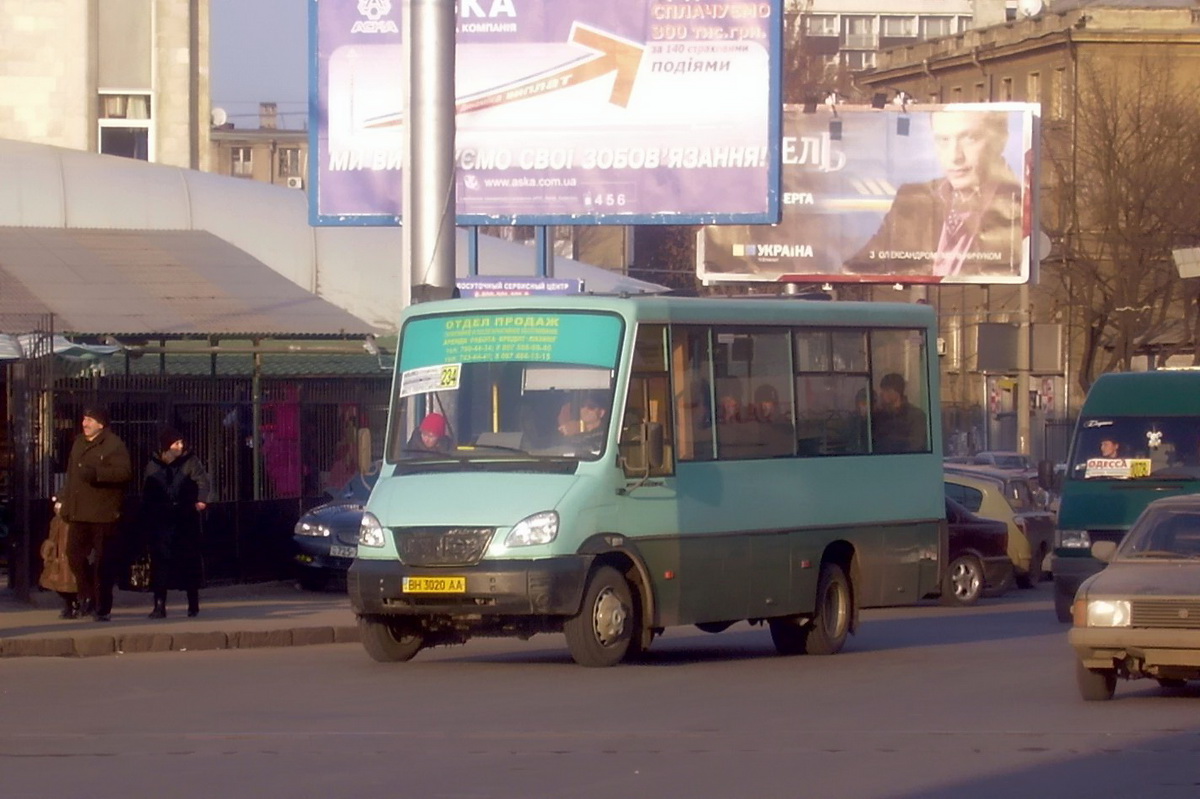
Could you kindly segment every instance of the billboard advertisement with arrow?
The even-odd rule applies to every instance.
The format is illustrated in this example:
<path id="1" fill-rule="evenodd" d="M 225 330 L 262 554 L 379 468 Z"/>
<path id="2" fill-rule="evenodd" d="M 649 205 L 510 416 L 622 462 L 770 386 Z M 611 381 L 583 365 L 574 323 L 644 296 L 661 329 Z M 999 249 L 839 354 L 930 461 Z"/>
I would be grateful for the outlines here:
<path id="1" fill-rule="evenodd" d="M 456 191 L 458 224 L 669 224 L 768 223 L 778 220 L 781 0 L 706 2 L 689 0 L 461 0 L 456 3 Z M 313 155 L 310 216 L 314 224 L 398 224 L 401 214 L 405 77 L 400 0 L 323 0 L 311 3 L 310 133 Z"/>

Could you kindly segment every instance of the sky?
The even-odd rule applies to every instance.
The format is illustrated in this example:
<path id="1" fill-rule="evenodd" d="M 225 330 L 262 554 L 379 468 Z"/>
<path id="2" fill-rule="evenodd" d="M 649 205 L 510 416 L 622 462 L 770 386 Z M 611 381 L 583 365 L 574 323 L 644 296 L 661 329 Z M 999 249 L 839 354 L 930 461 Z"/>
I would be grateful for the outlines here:
<path id="1" fill-rule="evenodd" d="M 225 110 L 230 121 L 240 128 L 257 128 L 259 102 L 276 102 L 280 117 L 278 127 L 292 129 L 306 128 L 308 85 L 308 20 L 309 0 L 210 0 L 210 59 L 212 104 Z"/>

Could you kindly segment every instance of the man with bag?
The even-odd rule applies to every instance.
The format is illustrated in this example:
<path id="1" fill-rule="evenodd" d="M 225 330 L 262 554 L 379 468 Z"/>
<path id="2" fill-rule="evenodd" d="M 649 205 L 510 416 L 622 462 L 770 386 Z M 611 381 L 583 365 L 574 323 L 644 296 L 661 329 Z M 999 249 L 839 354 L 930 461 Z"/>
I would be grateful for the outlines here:
<path id="1" fill-rule="evenodd" d="M 119 560 L 116 544 L 118 526 L 125 489 L 132 476 L 131 460 L 125 445 L 116 434 L 108 430 L 109 416 L 103 408 L 90 407 L 84 410 L 81 425 L 82 431 L 73 443 L 68 460 L 64 485 L 54 509 L 69 523 L 68 559 L 78 581 L 81 616 L 93 614 L 96 621 L 109 622 L 112 607 L 116 565 Z"/>

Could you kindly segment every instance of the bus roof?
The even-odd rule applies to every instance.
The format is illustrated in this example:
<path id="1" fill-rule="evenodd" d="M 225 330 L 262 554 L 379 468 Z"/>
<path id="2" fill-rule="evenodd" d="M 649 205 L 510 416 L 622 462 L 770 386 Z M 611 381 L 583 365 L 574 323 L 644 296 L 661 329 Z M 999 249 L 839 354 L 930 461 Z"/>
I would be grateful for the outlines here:
<path id="1" fill-rule="evenodd" d="M 1087 417 L 1106 416 L 1183 415 L 1200 415 L 1200 370 L 1156 370 L 1144 372 L 1107 373 L 1100 376 L 1092 386 L 1085 399 L 1082 414 Z"/>
<path id="2" fill-rule="evenodd" d="M 471 312 L 503 312 L 510 313 L 573 310 L 611 311 L 634 321 L 707 324 L 765 324 L 862 325 L 930 328 L 936 324 L 936 317 L 932 308 L 923 304 L 809 300 L 793 298 L 705 298 L 644 295 L 625 297 L 605 295 L 568 295 L 564 296 L 515 296 L 448 300 L 410 305 L 404 312 L 404 318 L 436 314 Z"/>

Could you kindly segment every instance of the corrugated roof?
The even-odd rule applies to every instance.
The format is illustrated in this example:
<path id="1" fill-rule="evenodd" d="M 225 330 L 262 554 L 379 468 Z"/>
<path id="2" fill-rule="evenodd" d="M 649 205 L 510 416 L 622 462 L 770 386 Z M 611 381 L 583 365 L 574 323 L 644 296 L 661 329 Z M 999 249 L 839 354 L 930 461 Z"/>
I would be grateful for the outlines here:
<path id="1" fill-rule="evenodd" d="M 241 249 L 208 232 L 193 230 L 136 230 L 0 227 L 0 332 L 28 333 L 31 317 L 53 314 L 55 332 L 97 335 L 180 336 L 272 336 L 305 337 L 355 336 L 379 332 L 369 324 L 296 284 Z"/>

